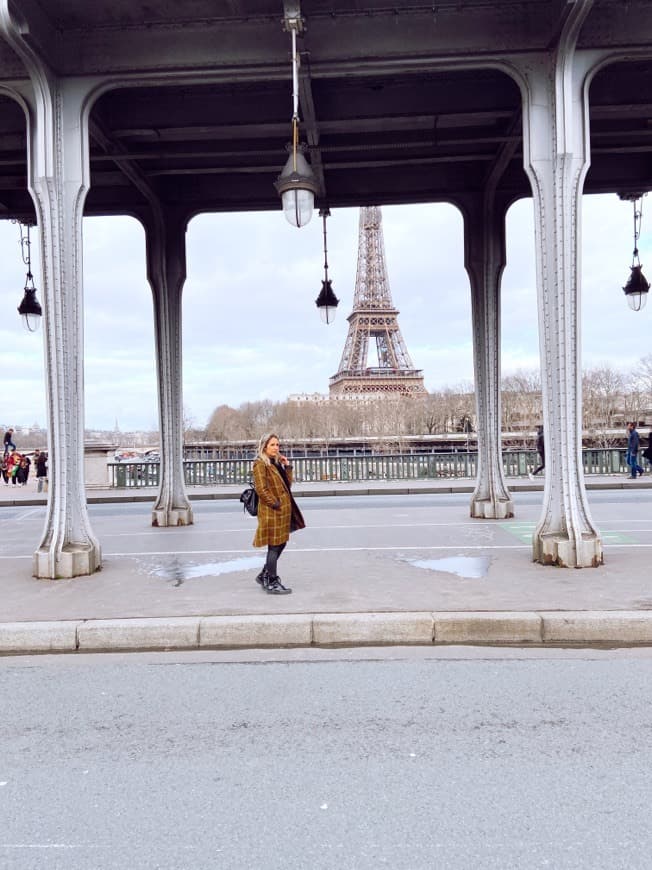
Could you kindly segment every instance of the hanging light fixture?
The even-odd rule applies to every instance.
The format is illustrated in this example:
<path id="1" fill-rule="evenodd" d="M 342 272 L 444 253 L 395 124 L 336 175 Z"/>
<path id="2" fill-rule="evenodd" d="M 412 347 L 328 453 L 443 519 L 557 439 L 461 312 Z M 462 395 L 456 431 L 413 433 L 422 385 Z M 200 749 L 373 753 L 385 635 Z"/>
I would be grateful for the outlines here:
<path id="1" fill-rule="evenodd" d="M 275 183 L 276 190 L 281 197 L 284 214 L 289 223 L 296 227 L 303 227 L 310 221 L 314 208 L 314 196 L 320 192 L 317 180 L 308 162 L 304 156 L 305 147 L 299 143 L 299 90 L 298 79 L 299 57 L 297 53 L 297 34 L 303 28 L 303 21 L 298 13 L 293 17 L 287 17 L 285 21 L 286 29 L 290 31 L 292 40 L 292 95 L 293 105 L 291 142 L 287 146 L 289 157 Z"/>
<path id="2" fill-rule="evenodd" d="M 322 321 L 328 324 L 332 323 L 335 317 L 336 309 L 339 302 L 332 289 L 332 283 L 328 276 L 327 245 L 326 219 L 330 216 L 330 210 L 327 208 L 322 208 L 319 213 L 323 220 L 324 260 L 324 277 L 321 290 L 315 302 L 319 310 Z"/>
<path id="3" fill-rule="evenodd" d="M 650 286 L 643 273 L 639 257 L 638 244 L 640 233 L 642 214 L 642 200 L 643 194 L 635 194 L 633 195 L 621 195 L 621 199 L 630 200 L 633 205 L 634 231 L 634 245 L 630 275 L 626 284 L 622 289 L 626 295 L 629 307 L 636 312 L 645 307 Z M 637 209 L 637 203 L 640 199 L 640 205 Z"/>
<path id="4" fill-rule="evenodd" d="M 42 314 L 42 309 L 36 295 L 37 290 L 35 286 L 31 269 L 30 234 L 31 223 L 24 223 L 19 221 L 21 252 L 23 261 L 27 268 L 23 299 L 17 309 L 22 318 L 27 331 L 34 332 L 38 330 Z"/>

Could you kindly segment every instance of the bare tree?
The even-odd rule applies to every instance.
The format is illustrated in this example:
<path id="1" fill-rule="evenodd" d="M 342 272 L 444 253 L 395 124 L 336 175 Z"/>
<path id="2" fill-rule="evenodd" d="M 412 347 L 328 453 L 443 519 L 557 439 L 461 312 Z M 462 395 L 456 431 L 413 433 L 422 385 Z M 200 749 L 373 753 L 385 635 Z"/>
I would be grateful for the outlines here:
<path id="1" fill-rule="evenodd" d="M 262 432 L 277 431 L 286 440 L 331 440 L 345 438 L 379 437 L 387 445 L 400 446 L 406 435 L 427 435 L 474 431 L 476 427 L 475 392 L 472 384 L 465 383 L 437 390 L 420 398 L 387 396 L 380 398 L 337 399 L 325 397 L 313 400 L 276 402 L 268 400 L 243 403 L 237 410 L 225 405 L 216 407 L 203 434 L 193 430 L 193 437 L 227 441 L 256 440 Z M 605 364 L 583 372 L 583 427 L 596 443 L 607 447 L 619 442 L 625 419 L 642 421 L 652 406 L 652 354 L 643 358 L 630 378 Z M 542 419 L 541 374 L 535 370 L 520 370 L 503 378 L 501 386 L 502 428 L 504 432 L 520 432 L 525 442 Z M 189 429 L 192 423 L 185 414 L 183 427 Z"/>
<path id="2" fill-rule="evenodd" d="M 627 405 L 625 378 L 621 373 L 605 365 L 585 370 L 582 375 L 583 429 L 599 446 L 606 447 L 612 446 L 618 439 L 614 431 L 622 426 L 622 415 Z"/>
<path id="3" fill-rule="evenodd" d="M 647 399 L 645 391 L 640 387 L 638 376 L 634 374 L 628 377 L 623 376 L 625 384 L 623 403 L 624 421 L 635 421 L 638 425 L 645 416 L 645 410 L 647 406 Z"/>
<path id="4" fill-rule="evenodd" d="M 542 402 L 540 373 L 536 370 L 518 370 L 517 372 L 503 377 L 501 384 L 501 423 L 503 431 L 510 432 L 523 431 L 525 440 L 534 426 L 542 421 Z"/>
<path id="5" fill-rule="evenodd" d="M 239 415 L 238 411 L 226 405 L 220 405 L 214 410 L 209 419 L 206 429 L 206 434 L 209 439 L 219 441 L 237 440 L 242 438 Z"/>
<path id="6" fill-rule="evenodd" d="M 639 360 L 639 361 L 635 374 L 640 389 L 647 394 L 648 400 L 652 405 L 652 354 L 648 354 Z"/>
<path id="7" fill-rule="evenodd" d="M 463 430 L 465 421 L 475 419 L 475 393 L 471 384 L 463 383 L 441 391 L 442 410 L 444 419 L 441 432 L 458 432 Z"/>

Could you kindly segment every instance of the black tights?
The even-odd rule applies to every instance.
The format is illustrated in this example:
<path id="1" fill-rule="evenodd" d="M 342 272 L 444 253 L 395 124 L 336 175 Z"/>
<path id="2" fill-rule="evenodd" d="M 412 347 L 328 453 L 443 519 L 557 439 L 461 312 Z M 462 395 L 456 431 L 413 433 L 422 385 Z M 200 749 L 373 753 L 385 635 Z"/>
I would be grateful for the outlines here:
<path id="1" fill-rule="evenodd" d="M 285 547 L 286 543 L 278 545 L 268 545 L 265 567 L 265 569 L 271 577 L 277 576 L 277 562 Z"/>

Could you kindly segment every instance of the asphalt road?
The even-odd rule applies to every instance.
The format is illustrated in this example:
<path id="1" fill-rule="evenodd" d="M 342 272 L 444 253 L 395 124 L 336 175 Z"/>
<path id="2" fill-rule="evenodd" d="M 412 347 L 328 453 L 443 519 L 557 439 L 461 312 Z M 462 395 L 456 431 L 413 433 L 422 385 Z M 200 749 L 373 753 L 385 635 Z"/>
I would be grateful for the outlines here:
<path id="1" fill-rule="evenodd" d="M 0 866 L 9 870 L 208 870 L 214 868 L 276 870 L 356 870 L 442 868 L 574 868 L 640 870 L 650 867 L 652 734 L 649 713 L 652 702 L 652 651 L 447 650 L 279 651 L 0 659 L 1 720 L 0 745 Z"/>

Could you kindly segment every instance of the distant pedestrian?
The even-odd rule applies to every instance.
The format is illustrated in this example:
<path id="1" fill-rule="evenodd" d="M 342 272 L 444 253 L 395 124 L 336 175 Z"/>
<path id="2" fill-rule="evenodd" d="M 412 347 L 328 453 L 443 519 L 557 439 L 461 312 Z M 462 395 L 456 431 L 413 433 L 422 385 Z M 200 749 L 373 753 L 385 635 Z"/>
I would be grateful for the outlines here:
<path id="1" fill-rule="evenodd" d="M 43 451 L 39 451 L 35 457 L 35 463 L 37 483 L 37 491 L 42 493 L 44 484 L 47 480 L 47 467 L 48 455 Z"/>
<path id="2" fill-rule="evenodd" d="M 643 450 L 642 455 L 647 459 L 649 463 L 652 463 L 652 429 L 648 436 L 648 446 Z"/>
<path id="3" fill-rule="evenodd" d="M 15 448 L 8 454 L 6 460 L 8 477 L 10 478 L 12 485 L 16 485 L 18 481 L 17 475 L 22 457 Z"/>
<path id="4" fill-rule="evenodd" d="M 305 522 L 299 508 L 291 494 L 291 487 L 293 476 L 292 468 L 287 458 L 280 453 L 279 438 L 273 433 L 262 436 L 260 440 L 256 459 L 253 464 L 253 475 L 254 487 L 259 498 L 257 519 L 258 524 L 253 543 L 255 547 L 267 546 L 266 565 L 255 579 L 268 594 L 291 594 L 291 589 L 283 585 L 277 573 L 277 562 L 285 547 L 291 532 L 305 527 Z"/>
<path id="5" fill-rule="evenodd" d="M 29 457 L 25 455 L 21 455 L 16 473 L 16 478 L 18 486 L 25 486 L 28 482 L 30 466 L 31 466 L 31 461 Z"/>
<path id="6" fill-rule="evenodd" d="M 531 480 L 533 480 L 535 475 L 544 470 L 545 466 L 545 455 L 544 432 L 544 428 L 541 424 L 538 428 L 536 442 L 536 449 L 540 459 L 540 464 L 535 470 L 528 475 Z"/>
<path id="7" fill-rule="evenodd" d="M 13 437 L 14 429 L 10 428 L 4 433 L 4 455 L 9 454 L 10 450 L 16 450 L 16 446 L 13 441 Z"/>
<path id="8" fill-rule="evenodd" d="M 630 479 L 636 479 L 637 474 L 642 475 L 645 471 L 638 463 L 637 459 L 640 443 L 640 438 L 634 421 L 627 424 L 628 438 L 627 451 L 626 458 L 626 462 L 630 469 Z"/>

